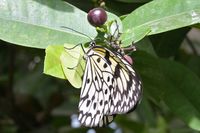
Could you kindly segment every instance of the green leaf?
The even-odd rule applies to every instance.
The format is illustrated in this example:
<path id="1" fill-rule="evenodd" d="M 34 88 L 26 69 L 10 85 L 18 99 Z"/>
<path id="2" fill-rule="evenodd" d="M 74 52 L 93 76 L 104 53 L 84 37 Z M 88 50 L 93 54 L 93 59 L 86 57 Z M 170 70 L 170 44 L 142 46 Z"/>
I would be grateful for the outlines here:
<path id="1" fill-rule="evenodd" d="M 76 88 L 80 88 L 82 84 L 82 77 L 84 72 L 85 66 L 85 61 L 83 59 L 83 55 L 84 55 L 83 51 L 80 46 L 78 48 L 78 46 L 72 49 L 66 49 L 68 48 L 66 44 L 65 47 L 65 51 L 63 51 L 60 57 L 62 68 L 65 75 L 69 82 Z"/>
<path id="2" fill-rule="evenodd" d="M 53 76 L 59 78 L 66 79 L 64 73 L 63 73 L 61 64 L 60 59 L 61 54 L 64 50 L 64 49 L 63 45 L 50 45 L 46 48 L 46 52 L 45 50 L 46 54 L 44 64 L 44 71 L 43 71 L 45 74 Z"/>
<path id="3" fill-rule="evenodd" d="M 173 88 L 171 89 L 167 89 L 166 92 L 167 92 L 164 97 L 164 99 L 166 103 L 170 108 L 175 113 L 180 117 L 183 117 L 183 120 L 192 128 L 200 131 L 200 126 L 199 128 L 200 122 L 200 102 L 199 98 L 200 92 L 200 79 L 192 72 L 188 69 L 183 66 L 183 65 L 175 63 L 171 61 L 166 61 L 162 60 L 164 74 L 166 75 L 173 84 Z M 175 98 L 177 99 L 172 99 Z"/>
<path id="4" fill-rule="evenodd" d="M 156 34 L 183 27 L 199 23 L 200 21 L 200 2 L 197 0 L 185 0 L 180 2 L 180 0 L 155 0 L 153 1 L 148 3 L 140 7 L 127 16 L 122 22 L 124 27 L 123 28 L 123 33 L 121 37 L 123 41 L 124 46 L 126 46 L 130 45 L 132 41 L 136 42 L 142 39 L 144 36 L 149 35 Z"/>
<path id="5" fill-rule="evenodd" d="M 90 41 L 87 35 L 94 39 L 97 34 L 95 28 L 90 25 L 87 20 L 87 14 L 79 9 L 71 5 L 66 2 L 59 0 L 36 0 L 38 1 L 32 0 L 14 0 L 16 1 L 10 0 L 0 0 L 0 39 L 6 41 L 23 46 L 38 48 L 45 48 L 49 45 L 56 44 L 62 45 L 65 43 L 73 44 L 75 45 L 79 43 L 84 43 Z M 108 20 L 115 19 L 119 19 L 115 14 L 108 13 Z M 78 33 L 66 28 L 62 28 L 62 26 L 68 27 L 82 33 L 86 34 L 87 36 L 82 35 Z"/>
<path id="6" fill-rule="evenodd" d="M 200 126 L 199 128 L 200 122 L 200 101 L 199 97 L 200 93 L 200 79 L 192 72 L 187 68 L 182 65 L 172 61 L 161 59 L 157 59 L 153 57 L 148 54 L 141 52 L 137 52 L 136 55 L 135 59 L 135 63 L 137 70 L 139 70 L 140 75 L 141 75 L 144 87 L 144 92 L 150 99 L 154 99 L 158 104 L 161 100 L 162 101 L 168 106 L 170 110 L 185 122 L 188 126 L 192 128 L 200 131 Z"/>
<path id="7" fill-rule="evenodd" d="M 63 1 L 59 0 L 50 0 L 46 1 L 40 0 L 34 1 L 36 0 L 15 0 L 17 1 L 9 0 L 0 0 L 1 5 L 0 12 L 0 38 L 5 41 L 6 41 L 23 46 L 33 47 L 38 48 L 45 48 L 49 45 L 54 44 L 62 44 L 66 43 L 75 44 L 82 42 L 90 41 L 88 37 L 78 34 L 68 29 L 60 27 L 65 26 L 86 34 L 89 36 L 94 37 L 96 36 L 95 28 L 90 25 L 87 20 L 86 17 L 87 14 L 79 9 Z"/>
<path id="8" fill-rule="evenodd" d="M 80 88 L 82 83 L 82 77 L 85 66 L 85 62 L 83 59 L 83 51 L 80 46 L 76 46 L 74 49 L 72 44 L 65 44 L 64 46 L 62 45 L 49 45 L 46 49 L 46 54 L 44 64 L 44 73 L 58 78 L 70 80 L 68 81 L 76 88 Z M 67 50 L 66 48 L 71 48 L 73 49 L 71 49 Z"/>

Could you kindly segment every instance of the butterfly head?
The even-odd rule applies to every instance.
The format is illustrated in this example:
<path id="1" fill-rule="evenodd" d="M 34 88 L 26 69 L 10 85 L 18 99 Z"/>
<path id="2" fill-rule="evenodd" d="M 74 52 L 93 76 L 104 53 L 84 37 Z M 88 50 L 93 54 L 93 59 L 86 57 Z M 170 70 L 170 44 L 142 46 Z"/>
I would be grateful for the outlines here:
<path id="1" fill-rule="evenodd" d="M 90 48 L 95 46 L 96 44 L 95 40 L 92 40 L 89 45 Z"/>

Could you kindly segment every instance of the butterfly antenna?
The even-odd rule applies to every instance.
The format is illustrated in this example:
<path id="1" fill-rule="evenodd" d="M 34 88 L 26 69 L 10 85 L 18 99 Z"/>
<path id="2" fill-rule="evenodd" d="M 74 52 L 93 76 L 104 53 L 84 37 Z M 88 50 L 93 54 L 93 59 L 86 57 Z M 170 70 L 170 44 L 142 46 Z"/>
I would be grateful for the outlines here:
<path id="1" fill-rule="evenodd" d="M 93 39 L 89 36 L 83 33 L 73 29 L 65 26 L 61 26 L 61 28 L 65 28 L 75 32 L 81 35 L 88 37 L 91 41 L 90 45 L 93 46 L 95 43 L 94 39 Z M 79 45 L 81 45 L 81 47 L 84 53 L 86 53 L 86 52 L 83 47 L 82 43 L 78 44 L 71 48 L 68 48 L 64 47 L 69 50 L 72 49 L 73 49 Z"/>
<path id="2" fill-rule="evenodd" d="M 64 47 L 66 50 L 71 50 L 75 48 L 80 45 L 84 53 L 86 53 L 86 52 L 83 47 L 83 44 L 81 43 L 78 44 L 70 48 Z"/>
<path id="3" fill-rule="evenodd" d="M 64 47 L 65 49 L 70 50 L 74 49 L 75 48 L 80 45 L 83 45 L 80 43 L 70 48 Z"/>
<path id="4" fill-rule="evenodd" d="M 75 32 L 82 35 L 87 37 L 92 41 L 94 41 L 91 37 L 83 33 L 73 29 L 65 26 L 60 26 L 63 28 L 65 28 Z"/>

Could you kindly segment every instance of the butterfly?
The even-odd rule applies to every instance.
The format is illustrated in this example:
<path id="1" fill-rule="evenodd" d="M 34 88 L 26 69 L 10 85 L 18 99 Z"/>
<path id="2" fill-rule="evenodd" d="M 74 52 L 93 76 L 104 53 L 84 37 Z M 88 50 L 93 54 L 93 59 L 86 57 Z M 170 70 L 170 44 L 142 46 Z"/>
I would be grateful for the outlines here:
<path id="1" fill-rule="evenodd" d="M 78 118 L 81 124 L 88 127 L 101 127 L 107 125 L 112 122 L 116 114 L 122 114 L 127 113 L 135 109 L 136 105 L 140 102 L 142 91 L 142 84 L 139 76 L 129 63 L 123 56 L 120 52 L 112 51 L 102 46 L 97 45 L 94 43 L 86 53 L 86 64 L 85 69 L 80 96 L 79 109 L 79 116 Z"/>

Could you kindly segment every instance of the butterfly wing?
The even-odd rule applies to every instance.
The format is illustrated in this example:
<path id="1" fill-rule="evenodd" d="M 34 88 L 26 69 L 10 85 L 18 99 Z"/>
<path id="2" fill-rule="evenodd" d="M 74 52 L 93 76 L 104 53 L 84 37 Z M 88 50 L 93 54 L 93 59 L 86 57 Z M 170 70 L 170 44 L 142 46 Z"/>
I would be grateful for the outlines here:
<path id="1" fill-rule="evenodd" d="M 93 46 L 87 53 L 86 67 L 83 79 L 83 82 L 81 90 L 79 106 L 79 120 L 83 125 L 91 127 L 98 126 L 102 126 L 107 124 L 111 122 L 114 118 L 114 114 L 118 114 L 125 113 L 132 109 L 136 105 L 139 100 L 141 91 L 141 83 L 138 76 L 132 68 L 130 64 L 118 54 L 114 53 L 107 49 L 99 46 Z"/>
<path id="2" fill-rule="evenodd" d="M 113 93 L 112 99 L 113 103 L 111 105 L 110 112 L 113 114 L 121 114 L 126 113 L 134 109 L 136 105 L 137 105 L 141 98 L 142 90 L 142 86 L 140 78 L 133 68 L 132 67 L 120 54 L 111 52 L 111 56 L 110 56 L 114 61 L 112 62 L 116 62 L 116 65 L 113 66 L 112 69 L 114 73 L 113 75 L 115 82 L 113 89 L 114 90 Z"/>
<path id="3" fill-rule="evenodd" d="M 109 97 L 111 93 L 108 87 L 112 84 L 110 80 L 110 82 L 104 81 L 106 80 L 102 77 L 108 76 L 112 77 L 112 73 L 107 73 L 111 70 L 109 68 L 105 68 L 100 62 L 104 58 L 101 56 L 91 49 L 87 54 L 87 60 L 86 67 L 83 79 L 83 84 L 81 90 L 79 106 L 79 119 L 80 121 L 83 125 L 92 127 L 95 126 L 101 126 L 112 121 L 113 120 L 113 116 L 111 115 L 106 117 L 106 115 L 104 118 L 104 114 L 108 114 L 109 108 Z"/>

